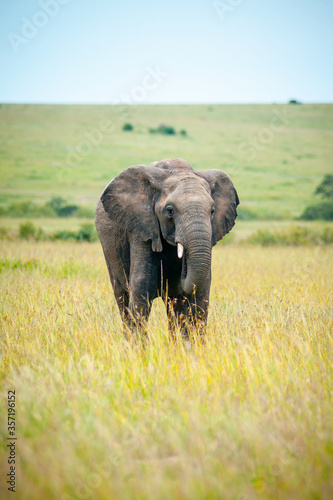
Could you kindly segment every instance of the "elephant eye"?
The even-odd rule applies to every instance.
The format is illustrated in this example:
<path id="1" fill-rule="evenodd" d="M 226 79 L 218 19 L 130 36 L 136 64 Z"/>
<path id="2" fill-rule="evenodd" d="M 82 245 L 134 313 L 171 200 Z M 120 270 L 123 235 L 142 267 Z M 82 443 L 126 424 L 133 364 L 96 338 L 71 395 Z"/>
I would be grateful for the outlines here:
<path id="1" fill-rule="evenodd" d="M 211 210 L 211 220 L 213 220 L 215 212 L 215 208 L 214 206 Z"/>
<path id="2" fill-rule="evenodd" d="M 174 213 L 173 207 L 171 206 L 166 206 L 164 212 L 165 212 L 165 216 L 171 218 L 173 217 Z"/>

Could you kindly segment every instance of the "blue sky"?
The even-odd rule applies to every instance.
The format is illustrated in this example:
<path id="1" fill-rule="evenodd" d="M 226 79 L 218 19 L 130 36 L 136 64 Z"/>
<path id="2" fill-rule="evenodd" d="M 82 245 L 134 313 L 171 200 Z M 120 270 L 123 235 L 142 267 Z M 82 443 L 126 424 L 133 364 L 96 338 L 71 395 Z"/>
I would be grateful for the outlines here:
<path id="1" fill-rule="evenodd" d="M 333 0 L 171 0 L 167 2 L 118 0 L 0 0 L 0 52 L 2 75 L 0 81 L 0 102 L 94 103 L 131 102 L 153 103 L 240 102 L 285 102 L 293 97 L 305 102 L 333 102 L 333 67 L 332 60 L 333 38 Z"/>

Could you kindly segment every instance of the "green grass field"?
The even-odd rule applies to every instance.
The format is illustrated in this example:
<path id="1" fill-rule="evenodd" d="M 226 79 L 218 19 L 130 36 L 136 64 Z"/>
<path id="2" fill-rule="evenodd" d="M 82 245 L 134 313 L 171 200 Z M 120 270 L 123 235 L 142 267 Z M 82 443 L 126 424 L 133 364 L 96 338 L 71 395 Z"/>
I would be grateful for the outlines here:
<path id="1" fill-rule="evenodd" d="M 226 243 L 217 245 L 213 251 L 213 277 L 208 328 L 204 345 L 196 337 L 191 344 L 169 339 L 164 303 L 156 299 L 148 326 L 150 341 L 145 349 L 140 342 L 125 342 L 100 243 L 21 240 L 15 235 L 24 219 L 0 217 L 0 227 L 13 232 L 13 238 L 0 241 L 1 344 L 0 359 L 0 386 L 4 402 L 0 407 L 0 499 L 15 498 L 26 500 L 135 500 L 272 500 L 330 500 L 333 496 L 333 257 L 333 245 L 273 246 L 250 245 L 243 241 L 257 231 L 281 231 L 296 224 L 315 232 L 333 228 L 333 223 L 292 221 L 314 200 L 313 191 L 327 173 L 332 172 L 332 139 L 333 105 L 259 105 L 143 106 L 138 107 L 2 105 L 0 109 L 0 205 L 5 207 L 20 200 L 44 203 L 56 195 L 92 209 L 105 184 L 125 167 L 167 157 L 184 157 L 197 169 L 220 168 L 229 173 L 239 193 L 241 204 L 263 220 L 238 220 Z M 7 391 L 16 390 L 16 493 L 9 492 L 6 484 L 9 467 Z M 72 218 L 38 218 L 32 222 L 47 232 L 78 229 L 85 220 Z M 164 136 L 148 132 L 162 123 L 187 131 L 187 135 Z M 95 146 L 88 141 L 93 129 L 104 127 L 107 119 L 114 125 Z M 283 128 L 274 132 L 271 124 L 276 112 L 293 114 Z M 134 124 L 134 132 L 122 132 L 125 121 Z M 90 149 L 88 153 L 77 157 L 78 150 Z"/>
<path id="2" fill-rule="evenodd" d="M 84 106 L 4 105 L 0 107 L 0 138 L 1 178 L 0 203 L 5 204 L 19 200 L 47 201 L 53 196 L 62 196 L 71 201 L 94 207 L 98 196 L 108 181 L 125 168 L 137 164 L 148 164 L 155 160 L 167 157 L 183 157 L 196 169 L 218 168 L 227 171 L 237 187 L 243 208 L 252 209 L 258 216 L 268 219 L 297 217 L 313 199 L 313 191 L 324 175 L 333 171 L 332 149 L 333 127 L 333 105 L 218 105 Z M 169 136 L 148 133 L 150 128 L 156 128 L 161 122 L 173 126 L 178 133 L 181 129 L 187 130 L 187 137 L 177 135 Z M 125 121 L 134 124 L 134 132 L 122 132 Z M 105 131 L 95 136 L 92 131 L 104 127 Z"/>

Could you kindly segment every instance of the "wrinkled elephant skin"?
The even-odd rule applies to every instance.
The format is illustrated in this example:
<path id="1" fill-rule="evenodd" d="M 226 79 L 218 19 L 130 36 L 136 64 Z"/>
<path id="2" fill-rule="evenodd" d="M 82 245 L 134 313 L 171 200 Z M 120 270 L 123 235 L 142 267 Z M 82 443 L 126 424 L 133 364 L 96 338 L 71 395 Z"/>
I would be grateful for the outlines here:
<path id="1" fill-rule="evenodd" d="M 203 329 L 207 321 L 211 276 L 211 258 L 212 246 L 233 228 L 237 214 L 236 208 L 239 202 L 236 190 L 227 174 L 219 170 L 195 171 L 184 159 L 165 159 L 146 166 L 140 165 L 127 168 L 108 184 L 101 196 L 96 209 L 96 227 L 102 245 L 111 282 L 123 321 L 133 329 L 144 325 L 149 315 L 153 299 L 161 295 L 167 305 L 169 324 L 173 332 L 177 324 L 186 336 L 191 326 L 197 326 Z"/>

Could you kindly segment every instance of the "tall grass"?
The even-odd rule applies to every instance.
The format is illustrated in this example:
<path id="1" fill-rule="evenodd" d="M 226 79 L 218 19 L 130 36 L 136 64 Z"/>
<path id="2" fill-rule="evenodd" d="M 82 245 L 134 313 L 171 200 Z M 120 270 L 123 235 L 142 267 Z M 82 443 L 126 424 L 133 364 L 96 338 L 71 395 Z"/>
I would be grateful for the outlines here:
<path id="1" fill-rule="evenodd" d="M 330 499 L 333 494 L 332 315 L 333 264 L 331 247 L 275 248 L 230 245 L 216 248 L 214 254 L 210 317 L 205 344 L 195 339 L 190 346 L 179 340 L 172 343 L 168 335 L 163 302 L 155 302 L 149 325 L 150 342 L 145 349 L 139 342 L 126 342 L 121 332 L 121 325 L 99 244 L 7 242 L 2 247 L 2 260 L 8 262 L 22 262 L 21 266 L 3 265 L 1 276 L 1 312 L 2 330 L 1 385 L 4 397 L 11 388 L 17 390 L 17 452 L 19 459 L 17 498 L 24 499 L 238 499 Z M 4 481 L 7 471 L 7 450 L 1 448 L 1 498 L 10 498 Z M 0 419 L 2 442 L 7 438 L 6 409 L 2 404 Z M 32 267 L 22 265 L 30 261 L 36 262 Z"/>

